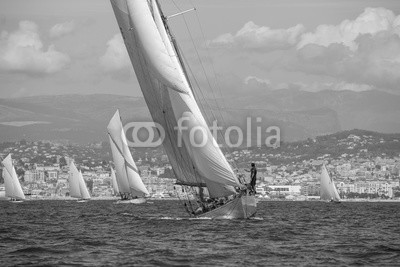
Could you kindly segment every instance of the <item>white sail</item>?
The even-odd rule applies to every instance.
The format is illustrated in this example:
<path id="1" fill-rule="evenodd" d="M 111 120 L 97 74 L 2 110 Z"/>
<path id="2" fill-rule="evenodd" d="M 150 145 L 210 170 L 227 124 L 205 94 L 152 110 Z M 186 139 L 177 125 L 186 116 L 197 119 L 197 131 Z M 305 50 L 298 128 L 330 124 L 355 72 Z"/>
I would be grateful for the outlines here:
<path id="1" fill-rule="evenodd" d="M 321 200 L 326 200 L 330 201 L 331 200 L 336 201 L 340 201 L 340 197 L 337 190 L 333 180 L 329 175 L 329 174 L 324 164 L 321 168 L 320 191 L 320 196 Z"/>
<path id="2" fill-rule="evenodd" d="M 171 58 L 157 28 L 149 7 L 147 0 L 131 1 L 131 0 L 126 1 L 128 11 L 131 22 L 131 29 L 137 33 L 137 39 L 142 46 L 141 51 L 146 59 L 147 61 L 147 70 L 151 72 L 154 77 L 161 81 L 170 88 L 183 93 L 188 93 L 189 91 L 185 83 L 185 80 L 177 71 L 179 67 Z"/>
<path id="3" fill-rule="evenodd" d="M 130 193 L 130 188 L 128 180 L 127 180 L 123 156 L 122 158 L 122 153 L 120 153 L 117 147 L 109 135 L 109 140 L 111 148 L 113 158 L 114 166 L 115 164 L 116 179 L 118 187 L 119 192 L 122 193 Z"/>
<path id="4" fill-rule="evenodd" d="M 82 197 L 79 184 L 79 177 L 80 173 L 73 162 L 70 165 L 70 175 L 69 180 L 70 192 L 70 196 L 76 198 L 82 198 Z"/>
<path id="5" fill-rule="evenodd" d="M 156 1 L 138 0 L 111 0 L 112 5 L 132 63 L 148 107 L 154 121 L 162 125 L 166 133 L 166 137 L 163 144 L 177 178 L 182 184 L 193 185 L 207 185 L 211 196 L 215 197 L 229 195 L 235 193 L 233 186 L 240 186 L 239 182 L 219 147 L 215 145 L 215 141 L 208 128 L 205 120 L 196 102 L 179 57 L 179 53 L 173 44 L 167 26 L 162 19 L 162 14 Z M 190 129 L 201 128 L 205 130 L 203 138 L 207 138 L 203 146 L 197 147 L 190 142 Z M 184 116 L 183 126 L 189 128 L 178 133 L 176 129 L 178 122 Z M 180 136 L 182 136 L 182 145 L 178 145 Z"/>
<path id="6" fill-rule="evenodd" d="M 78 177 L 79 181 L 79 185 L 80 193 L 82 197 L 80 198 L 85 199 L 90 199 L 91 197 L 86 184 L 85 182 L 82 174 L 80 170 L 79 172 L 79 176 Z"/>
<path id="7" fill-rule="evenodd" d="M 9 154 L 2 162 L 2 163 L 4 167 L 3 172 L 4 176 L 5 190 L 6 197 L 14 198 L 19 199 L 25 199 L 25 195 L 24 194 L 20 183 L 14 167 L 12 161 L 11 155 Z"/>
<path id="8" fill-rule="evenodd" d="M 112 184 L 114 195 L 118 195 L 120 193 L 119 191 L 118 184 L 116 179 L 116 175 L 114 170 L 115 169 L 111 168 L 111 176 Z"/>
<path id="9" fill-rule="evenodd" d="M 114 163 L 116 170 L 116 174 L 117 182 L 119 189 L 120 193 L 129 193 L 133 196 L 143 197 L 149 193 L 139 175 L 138 169 L 133 159 L 129 149 L 124 131 L 120 117 L 118 109 L 107 126 L 112 152 Z"/>
<path id="10" fill-rule="evenodd" d="M 3 174 L 5 189 L 5 196 L 8 197 L 14 198 L 14 187 L 12 175 L 7 171 L 5 167 L 3 169 Z"/>
<path id="11" fill-rule="evenodd" d="M 81 171 L 78 170 L 73 162 L 72 162 L 70 166 L 70 176 L 69 180 L 70 190 L 70 196 L 75 198 L 84 199 L 90 199 L 91 197 L 88 190 L 85 182 L 82 175 Z"/>

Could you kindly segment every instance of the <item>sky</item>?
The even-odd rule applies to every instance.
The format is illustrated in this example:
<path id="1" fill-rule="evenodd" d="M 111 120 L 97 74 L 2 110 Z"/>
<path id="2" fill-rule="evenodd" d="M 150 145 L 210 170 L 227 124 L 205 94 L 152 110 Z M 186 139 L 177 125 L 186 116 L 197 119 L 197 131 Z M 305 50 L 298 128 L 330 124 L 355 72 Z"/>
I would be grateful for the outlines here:
<path id="1" fill-rule="evenodd" d="M 379 90 L 400 95 L 400 1 L 394 0 L 246 0 L 160 0 L 164 12 L 167 16 L 196 6 L 196 10 L 170 19 L 169 24 L 182 50 L 189 69 L 201 88 L 210 94 L 217 90 L 221 95 L 232 94 L 241 95 L 251 93 L 254 88 L 265 90 L 293 89 L 309 91 L 334 90 L 350 90 L 358 92 L 370 90 Z M 6 98 L 42 95 L 77 94 L 93 94 L 97 93 L 141 96 L 141 92 L 127 55 L 109 0 L 1 0 L 0 5 L 0 98 Z"/>

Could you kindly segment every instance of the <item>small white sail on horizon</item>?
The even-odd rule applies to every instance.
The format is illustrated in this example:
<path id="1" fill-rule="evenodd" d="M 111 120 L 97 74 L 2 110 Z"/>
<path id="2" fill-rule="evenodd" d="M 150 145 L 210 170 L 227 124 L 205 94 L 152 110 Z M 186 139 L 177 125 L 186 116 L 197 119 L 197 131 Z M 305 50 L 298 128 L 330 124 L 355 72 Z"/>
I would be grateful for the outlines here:
<path id="1" fill-rule="evenodd" d="M 115 167 L 115 171 L 116 181 L 118 188 L 118 193 L 129 195 L 133 197 L 140 197 L 142 198 L 149 194 L 139 174 L 139 171 L 133 159 L 129 149 L 119 113 L 119 110 L 117 110 L 114 115 L 111 119 L 107 127 L 113 159 Z"/>
<path id="2" fill-rule="evenodd" d="M 70 166 L 70 175 L 69 179 L 70 191 L 70 196 L 76 198 L 84 200 L 87 200 L 91 198 L 90 194 L 88 190 L 85 182 L 83 178 L 82 172 L 77 169 L 73 161 Z"/>
<path id="3" fill-rule="evenodd" d="M 12 161 L 11 154 L 10 154 L 2 161 L 3 167 L 4 165 L 3 171 L 3 175 L 5 187 L 5 195 L 6 197 L 10 197 L 11 199 L 24 200 L 25 198 L 20 182 L 16 173 L 15 168 Z"/>
<path id="4" fill-rule="evenodd" d="M 321 168 L 320 189 L 320 199 L 323 200 L 339 202 L 340 201 L 340 197 L 336 188 L 335 184 L 333 180 L 330 176 L 326 168 L 325 164 L 323 164 Z"/>

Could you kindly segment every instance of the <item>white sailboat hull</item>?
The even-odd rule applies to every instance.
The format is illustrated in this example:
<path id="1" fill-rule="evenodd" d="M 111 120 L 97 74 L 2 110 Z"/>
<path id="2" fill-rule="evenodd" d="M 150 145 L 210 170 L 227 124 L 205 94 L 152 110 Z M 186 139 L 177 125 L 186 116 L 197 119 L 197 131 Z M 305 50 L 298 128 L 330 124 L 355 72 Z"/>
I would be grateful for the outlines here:
<path id="1" fill-rule="evenodd" d="M 255 196 L 242 196 L 238 197 L 222 206 L 210 211 L 197 216 L 195 216 L 201 218 L 222 219 L 246 219 L 251 217 L 255 215 L 256 211 L 256 205 L 257 201 Z"/>
<path id="2" fill-rule="evenodd" d="M 146 199 L 144 198 L 139 198 L 135 199 L 121 200 L 119 200 L 115 203 L 117 204 L 142 204 L 146 203 Z"/>

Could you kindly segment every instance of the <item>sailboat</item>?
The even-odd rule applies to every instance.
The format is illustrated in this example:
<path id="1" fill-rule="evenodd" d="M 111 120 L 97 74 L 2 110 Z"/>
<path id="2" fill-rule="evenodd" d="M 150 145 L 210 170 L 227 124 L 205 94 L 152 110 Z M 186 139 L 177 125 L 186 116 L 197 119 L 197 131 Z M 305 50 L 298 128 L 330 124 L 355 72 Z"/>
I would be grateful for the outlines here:
<path id="1" fill-rule="evenodd" d="M 194 195 L 198 201 L 190 200 L 190 196 L 184 204 L 186 210 L 191 216 L 224 219 L 249 218 L 256 213 L 256 201 L 255 196 L 250 194 L 239 181 L 210 131 L 197 103 L 180 53 L 175 40 L 170 31 L 165 17 L 157 0 L 110 0 L 131 61 L 147 105 L 154 121 L 163 127 L 165 134 L 163 145 L 175 175 L 183 190 L 188 194 Z M 193 137 L 190 133 L 200 128 L 202 129 L 202 139 L 206 141 L 200 146 L 193 144 Z"/>
<path id="2" fill-rule="evenodd" d="M 340 197 L 337 190 L 334 182 L 332 178 L 330 177 L 325 165 L 324 163 L 321 168 L 320 189 L 320 199 L 323 200 L 333 202 L 340 202 Z"/>
<path id="3" fill-rule="evenodd" d="M 110 144 L 114 163 L 116 171 L 116 182 L 118 186 L 118 191 L 121 197 L 118 203 L 126 203 L 141 204 L 146 202 L 145 196 L 150 194 L 149 193 L 139 175 L 139 171 L 133 159 L 129 149 L 120 116 L 118 109 L 111 119 L 107 127 Z"/>
<path id="4" fill-rule="evenodd" d="M 3 167 L 4 165 L 3 171 L 3 175 L 5 187 L 5 195 L 6 197 L 10 197 L 11 202 L 22 202 L 22 200 L 25 200 L 25 196 L 23 192 L 22 188 L 15 170 L 14 166 L 12 162 L 11 154 L 10 154 L 2 161 Z"/>
<path id="5" fill-rule="evenodd" d="M 88 190 L 85 182 L 83 178 L 82 172 L 77 169 L 73 161 L 70 166 L 70 176 L 69 180 L 70 190 L 70 196 L 75 198 L 79 198 L 77 202 L 85 202 L 91 198 L 90 194 Z"/>

